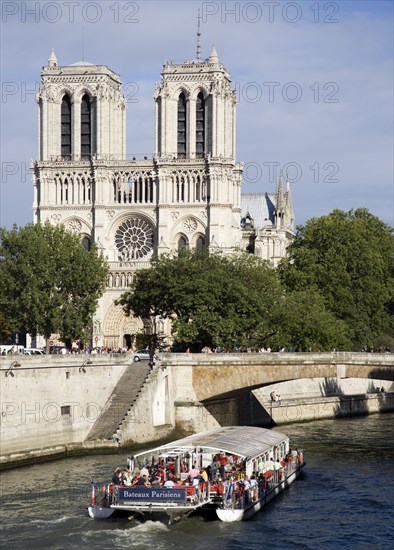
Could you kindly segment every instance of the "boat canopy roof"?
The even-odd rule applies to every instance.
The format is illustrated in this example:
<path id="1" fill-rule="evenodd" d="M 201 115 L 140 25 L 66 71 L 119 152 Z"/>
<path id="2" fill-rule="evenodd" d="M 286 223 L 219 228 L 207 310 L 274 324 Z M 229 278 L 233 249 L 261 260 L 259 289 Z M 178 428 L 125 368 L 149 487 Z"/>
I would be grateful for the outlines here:
<path id="1" fill-rule="evenodd" d="M 198 433 L 141 453 L 135 454 L 136 457 L 152 452 L 169 453 L 171 450 L 186 451 L 196 448 L 208 448 L 218 452 L 230 453 L 241 457 L 247 460 L 260 455 L 268 451 L 273 447 L 289 439 L 285 434 L 267 429 L 248 426 L 229 426 L 215 429 L 210 431 Z"/>

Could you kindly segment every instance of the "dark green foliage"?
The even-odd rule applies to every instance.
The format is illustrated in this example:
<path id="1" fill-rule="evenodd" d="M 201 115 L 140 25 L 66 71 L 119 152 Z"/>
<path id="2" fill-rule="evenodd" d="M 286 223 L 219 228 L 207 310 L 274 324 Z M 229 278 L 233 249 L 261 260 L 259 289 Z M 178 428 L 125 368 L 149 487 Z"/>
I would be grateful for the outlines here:
<path id="1" fill-rule="evenodd" d="M 269 341 L 273 349 L 283 346 L 288 350 L 301 351 L 317 351 L 346 350 L 350 349 L 351 343 L 347 335 L 347 325 L 341 320 L 337 319 L 333 313 L 326 309 L 323 298 L 317 291 L 311 290 L 286 292 L 278 309 L 278 314 L 273 320 L 273 326 L 277 327 L 276 335 Z"/>
<path id="2" fill-rule="evenodd" d="M 281 293 L 279 282 L 276 273 L 267 264 L 248 254 L 244 253 L 234 256 L 185 250 L 173 256 L 161 256 L 153 261 L 150 269 L 139 271 L 136 276 L 131 291 L 123 295 L 119 302 L 123 305 L 126 312 L 135 314 L 145 318 L 156 315 L 172 319 L 175 347 L 182 349 L 190 346 L 194 351 L 205 346 L 216 347 L 232 350 L 236 347 L 255 345 L 257 335 L 260 339 L 267 336 L 272 331 L 270 327 L 270 312 Z"/>
<path id="3" fill-rule="evenodd" d="M 59 333 L 63 340 L 71 340 L 83 337 L 91 326 L 93 314 L 97 306 L 97 301 L 104 292 L 108 269 L 106 262 L 98 253 L 94 246 L 89 252 L 82 245 L 78 237 L 68 232 L 61 226 L 55 227 L 47 223 L 26 226 L 18 229 L 15 225 L 11 232 L 0 228 L 0 308 L 7 320 L 19 331 L 24 331 L 31 334 L 42 334 L 48 339 L 52 333 Z"/>
<path id="4" fill-rule="evenodd" d="M 326 308 L 346 324 L 350 349 L 375 348 L 379 339 L 392 337 L 394 329 L 393 317 L 394 309 L 394 230 L 363 208 L 353 211 L 345 212 L 337 210 L 326 216 L 309 220 L 305 226 L 298 227 L 298 234 L 288 250 L 288 257 L 281 262 L 279 269 L 282 282 L 289 291 L 317 291 L 323 297 Z"/>

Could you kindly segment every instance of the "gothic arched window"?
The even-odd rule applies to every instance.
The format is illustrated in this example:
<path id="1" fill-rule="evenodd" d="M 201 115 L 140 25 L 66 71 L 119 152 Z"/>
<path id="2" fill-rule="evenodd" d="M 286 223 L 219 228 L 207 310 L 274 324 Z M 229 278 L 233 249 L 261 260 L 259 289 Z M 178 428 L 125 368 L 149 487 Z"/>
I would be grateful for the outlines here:
<path id="1" fill-rule="evenodd" d="M 203 94 L 200 92 L 197 97 L 196 106 L 196 155 L 198 159 L 204 157 L 205 151 L 205 100 Z"/>
<path id="2" fill-rule="evenodd" d="M 90 158 L 91 154 L 91 105 L 89 96 L 86 94 L 82 97 L 81 106 L 81 158 Z"/>
<path id="3" fill-rule="evenodd" d="M 188 247 L 188 241 L 186 237 L 182 235 L 182 236 L 179 237 L 178 242 L 178 250 L 180 250 Z"/>
<path id="4" fill-rule="evenodd" d="M 85 249 L 89 251 L 91 248 L 91 239 L 87 236 L 83 236 L 82 239 L 82 244 Z"/>
<path id="5" fill-rule="evenodd" d="M 69 95 L 65 95 L 62 100 L 61 107 L 61 157 L 70 160 L 71 158 L 71 145 L 72 141 L 71 136 L 72 136 L 71 117 L 71 103 Z"/>
<path id="6" fill-rule="evenodd" d="M 186 158 L 186 132 L 187 128 L 186 113 L 186 98 L 184 93 L 181 93 L 178 99 L 178 128 L 177 149 L 177 153 L 179 158 Z"/>
<path id="7" fill-rule="evenodd" d="M 196 249 L 199 250 L 203 250 L 205 246 L 205 240 L 203 236 L 199 236 L 196 241 Z"/>

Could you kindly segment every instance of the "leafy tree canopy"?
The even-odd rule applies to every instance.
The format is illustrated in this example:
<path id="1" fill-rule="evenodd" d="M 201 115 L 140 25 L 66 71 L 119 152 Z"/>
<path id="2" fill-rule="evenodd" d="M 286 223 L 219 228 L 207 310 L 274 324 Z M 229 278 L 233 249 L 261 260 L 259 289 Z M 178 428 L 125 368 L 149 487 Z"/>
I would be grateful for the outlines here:
<path id="1" fill-rule="evenodd" d="M 317 291 L 311 290 L 285 292 L 281 301 L 276 308 L 276 315 L 273 315 L 272 326 L 276 328 L 275 335 L 270 338 L 270 347 L 275 350 L 284 346 L 287 350 L 302 351 L 316 351 L 347 350 L 352 348 L 348 337 L 346 323 L 339 319 L 325 307 L 324 299 Z"/>
<path id="2" fill-rule="evenodd" d="M 209 254 L 204 251 L 190 251 L 186 249 L 174 255 L 163 255 L 153 260 L 151 268 L 137 272 L 135 279 L 129 292 L 123 294 L 118 303 L 122 304 L 127 314 L 133 314 L 146 318 L 158 315 L 172 320 L 172 332 L 176 347 L 183 349 L 190 346 L 194 351 L 205 346 L 215 347 L 216 345 L 231 350 L 236 347 L 254 345 L 257 337 L 265 340 L 272 331 L 270 324 L 270 314 L 276 301 L 280 299 L 281 289 L 276 272 L 266 263 L 247 253 L 231 256 L 220 254 Z"/>
<path id="3" fill-rule="evenodd" d="M 345 212 L 336 209 L 329 215 L 309 220 L 306 225 L 297 227 L 298 232 L 288 251 L 288 257 L 283 260 L 278 269 L 282 282 L 289 291 L 318 291 L 323 297 L 326 308 L 332 312 L 336 318 L 346 323 L 347 335 L 353 349 L 360 349 L 366 346 L 374 347 L 377 338 L 386 335 L 392 335 L 394 330 L 393 316 L 394 310 L 394 239 L 393 230 L 364 208 Z"/>
<path id="4" fill-rule="evenodd" d="M 63 226 L 55 227 L 47 223 L 30 225 L 18 229 L 15 225 L 11 232 L 0 228 L 0 309 L 8 321 L 16 330 L 34 334 L 42 334 L 48 339 L 52 333 L 59 333 L 64 341 L 83 337 L 87 327 L 91 327 L 92 316 L 97 307 L 98 300 L 104 292 L 108 270 L 106 260 L 101 257 L 94 246 L 89 251 L 84 248 L 77 236 L 66 231 Z"/>

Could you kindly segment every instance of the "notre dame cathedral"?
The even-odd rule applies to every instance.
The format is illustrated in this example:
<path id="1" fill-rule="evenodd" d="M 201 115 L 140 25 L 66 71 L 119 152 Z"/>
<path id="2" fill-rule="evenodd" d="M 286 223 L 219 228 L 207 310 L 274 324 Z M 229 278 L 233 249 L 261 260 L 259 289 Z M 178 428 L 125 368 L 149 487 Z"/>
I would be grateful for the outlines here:
<path id="1" fill-rule="evenodd" d="M 94 320 L 93 345 L 117 348 L 131 345 L 135 334 L 143 329 L 142 319 L 127 317 L 115 302 L 131 283 L 136 270 L 147 267 L 152 256 L 186 247 L 230 252 L 241 248 L 269 261 L 275 266 L 283 255 L 294 234 L 294 219 L 289 182 L 285 191 L 281 179 L 276 193 L 241 194 L 243 164 L 236 161 L 236 98 L 229 73 L 220 61 L 215 47 L 207 59 L 201 59 L 199 43 L 196 59 L 179 63 L 167 62 L 163 67 L 161 78 L 154 91 L 155 127 L 154 157 L 141 159 L 126 155 L 126 99 L 122 93 L 120 76 L 107 67 L 82 61 L 71 65 L 59 65 L 53 51 L 41 73 L 42 85 L 37 96 L 39 116 L 39 154 L 34 166 L 34 221 L 60 224 L 78 234 L 87 248 L 94 242 L 108 259 L 110 271 L 106 292 L 101 299 Z M 158 318 L 157 330 L 164 333 L 168 327 Z"/>

